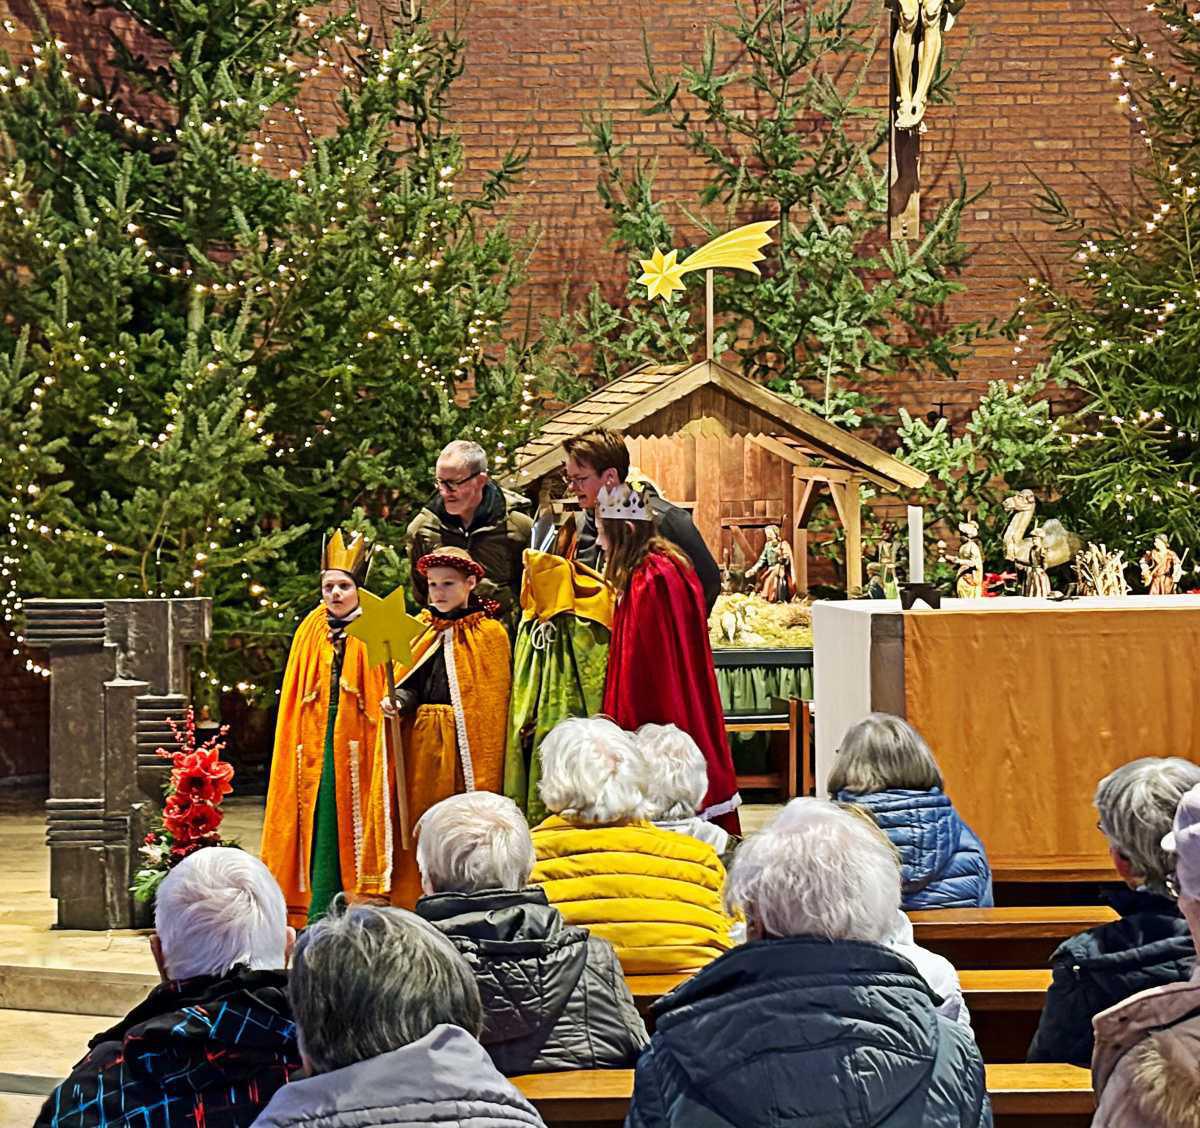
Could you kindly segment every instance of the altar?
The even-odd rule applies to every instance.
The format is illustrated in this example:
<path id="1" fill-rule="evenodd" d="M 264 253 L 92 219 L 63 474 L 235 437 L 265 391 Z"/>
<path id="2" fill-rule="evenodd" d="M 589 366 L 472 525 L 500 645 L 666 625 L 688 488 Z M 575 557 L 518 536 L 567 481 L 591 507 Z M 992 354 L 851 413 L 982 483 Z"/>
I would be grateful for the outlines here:
<path id="1" fill-rule="evenodd" d="M 1121 599 L 1084 598 L 1061 602 L 1019 598 L 943 601 L 940 610 L 902 611 L 898 601 L 817 602 L 813 608 L 815 667 L 816 779 L 821 793 L 845 730 L 873 710 L 902 715 L 922 733 L 936 756 L 957 809 L 983 840 L 998 880 L 1087 880 L 1112 877 L 1112 868 L 1091 801 L 1098 779 L 1121 764 L 1140 757 L 1173 755 L 1200 760 L 1200 598 L 1194 596 L 1134 596 Z"/>

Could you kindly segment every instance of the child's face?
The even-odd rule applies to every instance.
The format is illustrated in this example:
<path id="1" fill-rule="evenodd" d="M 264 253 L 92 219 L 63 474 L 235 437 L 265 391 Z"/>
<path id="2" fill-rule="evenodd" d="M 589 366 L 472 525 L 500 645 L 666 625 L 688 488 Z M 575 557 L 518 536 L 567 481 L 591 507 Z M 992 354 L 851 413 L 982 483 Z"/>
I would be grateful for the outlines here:
<path id="1" fill-rule="evenodd" d="M 449 567 L 430 567 L 426 576 L 428 588 L 428 603 L 433 609 L 445 614 L 465 607 L 477 583 L 476 577 Z"/>
<path id="2" fill-rule="evenodd" d="M 338 570 L 330 569 L 322 574 L 321 594 L 322 600 L 327 609 L 338 618 L 343 618 L 352 613 L 359 605 L 358 589 L 353 579 L 346 573 Z"/>

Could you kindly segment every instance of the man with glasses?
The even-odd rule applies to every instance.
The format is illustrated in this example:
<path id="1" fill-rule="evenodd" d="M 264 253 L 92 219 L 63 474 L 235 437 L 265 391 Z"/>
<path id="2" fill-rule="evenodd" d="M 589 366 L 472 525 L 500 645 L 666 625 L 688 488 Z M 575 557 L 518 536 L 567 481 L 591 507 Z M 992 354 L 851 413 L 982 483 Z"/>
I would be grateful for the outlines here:
<path id="1" fill-rule="evenodd" d="M 574 497 L 581 510 L 568 514 L 561 526 L 537 546 L 600 570 L 603 566 L 602 554 L 598 545 L 595 508 L 600 490 L 626 481 L 630 474 L 629 452 L 622 435 L 614 430 L 597 428 L 567 440 L 563 445 L 565 457 L 563 475 L 568 495 Z M 720 590 L 719 568 L 687 511 L 663 499 L 648 482 L 630 482 L 646 500 L 660 535 L 675 544 L 690 560 L 703 589 L 707 613 L 711 611 Z"/>
<path id="2" fill-rule="evenodd" d="M 446 445 L 436 461 L 434 493 L 407 529 L 413 591 L 421 605 L 427 602 L 427 584 L 416 568 L 416 560 L 442 547 L 464 548 L 485 570 L 486 576 L 477 589 L 482 598 L 495 599 L 501 607 L 503 621 L 511 629 L 521 586 L 524 549 L 529 546 L 533 521 L 519 509 L 527 504 L 523 497 L 503 491 L 488 475 L 487 454 L 479 444 L 458 439 Z"/>

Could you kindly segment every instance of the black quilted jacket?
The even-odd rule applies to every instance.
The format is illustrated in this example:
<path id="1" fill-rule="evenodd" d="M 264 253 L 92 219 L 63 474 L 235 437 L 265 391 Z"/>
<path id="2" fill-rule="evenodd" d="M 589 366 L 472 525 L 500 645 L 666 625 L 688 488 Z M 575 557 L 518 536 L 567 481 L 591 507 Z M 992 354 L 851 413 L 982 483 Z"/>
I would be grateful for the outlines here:
<path id="1" fill-rule="evenodd" d="M 611 944 L 582 928 L 567 925 L 539 887 L 517 891 L 490 890 L 471 894 L 443 893 L 421 898 L 415 911 L 449 937 L 474 970 L 485 1010 L 485 1026 L 480 1039 L 498 1069 L 506 1075 L 581 1069 L 632 1067 L 648 1037 Z"/>

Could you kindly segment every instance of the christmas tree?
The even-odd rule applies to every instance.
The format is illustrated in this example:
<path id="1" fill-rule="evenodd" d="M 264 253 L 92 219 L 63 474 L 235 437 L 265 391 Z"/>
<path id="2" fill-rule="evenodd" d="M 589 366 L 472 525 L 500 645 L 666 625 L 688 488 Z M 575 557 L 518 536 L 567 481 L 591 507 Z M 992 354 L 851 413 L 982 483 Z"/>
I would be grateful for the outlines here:
<path id="1" fill-rule="evenodd" d="M 1131 117 L 1141 157 L 1130 200 L 1112 200 L 1100 219 L 1074 210 L 1048 185 L 1042 200 L 1048 216 L 1067 241 L 1072 263 L 1062 279 L 1030 278 L 1031 304 L 1038 307 L 1052 357 L 1070 365 L 1068 384 L 1083 400 L 1066 427 L 1072 453 L 1059 478 L 1065 504 L 1091 539 L 1122 549 L 1131 561 L 1149 546 L 1154 534 L 1165 533 L 1176 551 L 1190 550 L 1187 570 L 1194 568 L 1200 545 L 1200 276 L 1196 273 L 1200 220 L 1200 10 L 1182 0 L 1160 0 L 1146 9 L 1157 17 L 1157 29 L 1150 38 L 1132 31 L 1112 40 L 1111 77 L 1117 110 Z"/>
<path id="2" fill-rule="evenodd" d="M 205 595 L 215 599 L 215 637 L 204 673 L 218 684 L 254 689 L 273 673 L 297 617 L 315 600 L 317 549 L 322 531 L 343 521 L 374 530 L 385 547 L 399 544 L 407 510 L 430 493 L 435 454 L 450 437 L 479 438 L 500 464 L 523 435 L 521 358 L 499 336 L 524 260 L 503 222 L 505 199 L 523 161 L 511 153 L 493 170 L 469 170 L 446 110 L 451 87 L 462 70 L 463 42 L 455 29 L 435 34 L 417 10 L 386 29 L 367 27 L 354 12 L 284 0 L 247 4 L 240 0 L 104 0 L 89 7 L 110 23 L 111 58 L 88 68 L 48 35 L 25 63 L 0 55 L 0 352 L 0 462 L 9 534 L 0 596 L 6 620 L 18 622 L 22 596 Z M 399 580 L 397 553 L 383 551 L 377 584 Z M 329 109 L 319 128 L 304 113 L 316 103 Z"/>
<path id="3" fill-rule="evenodd" d="M 872 4 L 860 17 L 849 0 L 829 0 L 801 5 L 739 6 L 737 22 L 709 34 L 700 61 L 673 77 L 659 73 L 647 52 L 646 115 L 668 122 L 688 151 L 706 162 L 707 180 L 698 198 L 699 213 L 686 212 L 700 244 L 730 224 L 730 218 L 779 221 L 762 276 L 723 271 L 715 277 L 716 351 L 735 350 L 742 372 L 832 420 L 854 427 L 871 418 L 877 402 L 869 387 L 872 376 L 937 372 L 952 378 L 980 331 L 975 323 L 945 323 L 936 313 L 963 286 L 956 277 L 968 254 L 958 237 L 965 187 L 927 219 L 924 237 L 911 247 L 887 239 L 886 110 L 882 100 L 864 98 L 863 86 L 882 43 L 882 4 Z M 607 378 L 652 354 L 662 360 L 688 358 L 703 321 L 684 304 L 647 304 L 636 283 L 637 259 L 657 247 L 690 250 L 678 241 L 656 192 L 653 167 L 630 160 L 604 117 L 590 123 L 591 142 L 600 162 L 599 193 L 613 220 L 613 243 L 631 258 L 630 285 L 615 305 L 594 291 L 575 320 L 599 374 Z M 944 78 L 935 85 L 934 99 L 944 98 Z"/>

